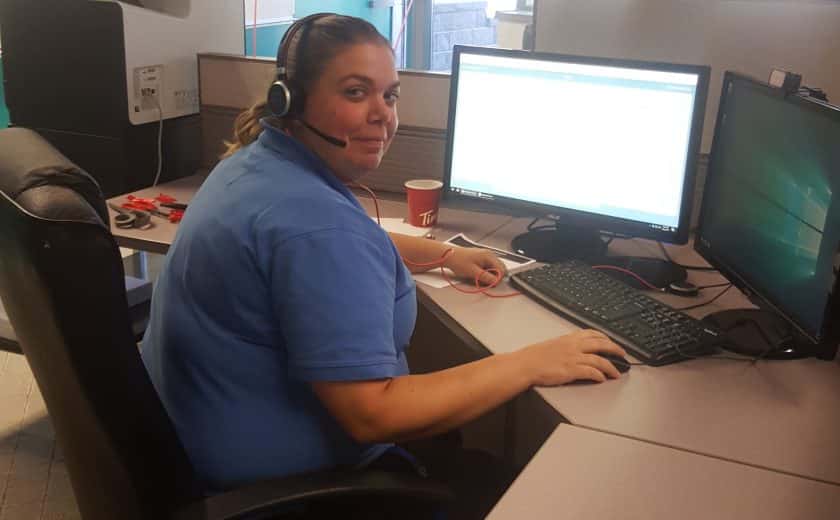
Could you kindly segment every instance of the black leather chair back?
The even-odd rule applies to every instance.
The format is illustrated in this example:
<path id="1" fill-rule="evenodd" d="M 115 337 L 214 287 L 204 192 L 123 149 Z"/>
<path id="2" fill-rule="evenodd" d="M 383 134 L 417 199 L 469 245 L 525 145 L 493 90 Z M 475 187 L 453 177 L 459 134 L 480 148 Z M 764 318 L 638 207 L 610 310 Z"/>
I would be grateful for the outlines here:
<path id="1" fill-rule="evenodd" d="M 109 231 L 107 211 L 97 183 L 32 131 L 19 128 L 0 131 L 0 296 L 44 398 L 63 451 L 78 505 L 85 520 L 162 519 L 177 506 L 199 499 L 199 487 L 184 450 L 144 368 L 132 334 L 125 293 L 123 268 L 117 245 Z"/>

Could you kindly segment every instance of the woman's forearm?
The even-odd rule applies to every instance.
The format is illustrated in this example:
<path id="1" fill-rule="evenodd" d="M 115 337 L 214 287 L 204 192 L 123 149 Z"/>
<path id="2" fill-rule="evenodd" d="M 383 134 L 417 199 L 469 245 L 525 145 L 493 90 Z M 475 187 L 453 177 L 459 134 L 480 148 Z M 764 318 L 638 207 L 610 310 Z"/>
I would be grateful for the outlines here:
<path id="1" fill-rule="evenodd" d="M 360 442 L 397 441 L 422 437 L 455 428 L 498 406 L 532 386 L 556 386 L 580 379 L 598 382 L 620 377 L 618 370 L 600 354 L 626 355 L 625 351 L 602 333 L 591 330 L 580 330 L 575 332 L 530 345 L 512 353 L 491 356 L 477 361 L 433 373 L 398 377 L 391 379 L 341 382 L 318 382 L 311 384 L 319 398 L 350 435 Z"/>
<path id="2" fill-rule="evenodd" d="M 416 264 L 429 264 L 441 259 L 446 251 L 454 246 L 447 245 L 433 240 L 394 233 L 389 234 L 397 249 L 407 266 L 412 273 L 418 273 L 427 271 L 434 266 L 420 266 Z"/>
<path id="3" fill-rule="evenodd" d="M 533 372 L 527 365 L 527 355 L 521 351 L 516 353 L 496 355 L 473 362 L 429 374 L 403 376 L 384 381 L 315 383 L 314 388 L 333 414 L 353 437 L 360 442 L 395 442 L 428 436 L 456 428 L 497 407 L 530 387 L 533 379 L 529 374 Z M 324 384 L 330 386 L 329 397 L 323 395 Z"/>

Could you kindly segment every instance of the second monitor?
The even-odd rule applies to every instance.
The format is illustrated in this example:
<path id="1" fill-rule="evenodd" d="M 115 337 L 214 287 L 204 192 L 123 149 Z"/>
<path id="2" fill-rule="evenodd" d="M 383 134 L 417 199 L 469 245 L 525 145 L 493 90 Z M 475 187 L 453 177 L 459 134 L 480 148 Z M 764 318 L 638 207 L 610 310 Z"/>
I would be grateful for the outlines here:
<path id="1" fill-rule="evenodd" d="M 554 223 L 516 238 L 514 248 L 541 261 L 556 261 L 570 257 L 601 261 L 607 250 L 603 236 L 639 237 L 674 243 L 687 242 L 694 184 L 709 78 L 709 67 L 581 57 L 508 50 L 455 46 L 453 57 L 444 189 L 447 201 L 480 210 L 549 217 Z"/>

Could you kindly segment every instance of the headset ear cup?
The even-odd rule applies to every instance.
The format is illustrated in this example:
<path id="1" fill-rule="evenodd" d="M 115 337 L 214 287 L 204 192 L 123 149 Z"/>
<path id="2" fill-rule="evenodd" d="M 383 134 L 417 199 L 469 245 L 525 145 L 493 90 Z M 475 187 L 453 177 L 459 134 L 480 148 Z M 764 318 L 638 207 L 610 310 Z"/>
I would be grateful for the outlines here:
<path id="1" fill-rule="evenodd" d="M 278 80 L 273 83 L 270 88 L 267 96 L 268 106 L 273 115 L 279 117 L 285 116 L 289 113 L 294 101 L 293 96 L 291 91 L 284 81 Z"/>

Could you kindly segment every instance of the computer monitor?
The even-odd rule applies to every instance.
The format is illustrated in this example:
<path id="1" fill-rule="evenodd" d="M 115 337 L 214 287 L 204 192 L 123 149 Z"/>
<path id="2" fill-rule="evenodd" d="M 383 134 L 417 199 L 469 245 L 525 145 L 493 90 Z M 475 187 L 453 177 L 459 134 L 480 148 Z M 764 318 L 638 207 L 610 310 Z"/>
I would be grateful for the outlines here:
<path id="1" fill-rule="evenodd" d="M 749 296 L 760 309 L 731 311 L 713 314 L 707 319 L 730 333 L 733 350 L 770 357 L 782 357 L 814 354 L 833 358 L 838 340 L 836 328 L 840 318 L 837 278 L 840 261 L 840 108 L 785 92 L 758 81 L 728 71 L 724 77 L 721 101 L 703 198 L 695 248 L 706 260 Z"/>
<path id="2" fill-rule="evenodd" d="M 549 216 L 554 224 L 515 238 L 513 246 L 519 252 L 542 261 L 557 261 L 571 256 L 599 262 L 606 252 L 604 236 L 639 237 L 674 243 L 687 242 L 696 168 L 709 78 L 709 67 L 573 56 L 501 49 L 456 46 L 453 53 L 444 189 L 446 204 L 479 210 L 537 217 Z"/>

